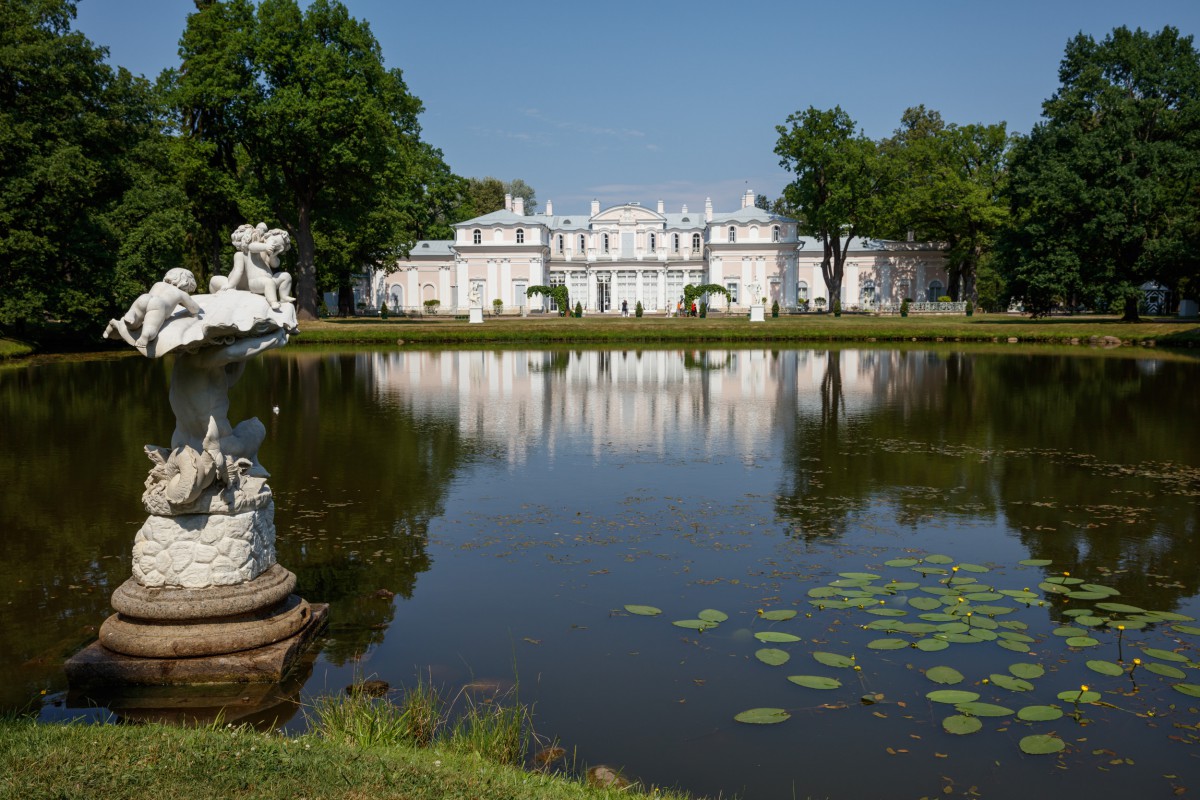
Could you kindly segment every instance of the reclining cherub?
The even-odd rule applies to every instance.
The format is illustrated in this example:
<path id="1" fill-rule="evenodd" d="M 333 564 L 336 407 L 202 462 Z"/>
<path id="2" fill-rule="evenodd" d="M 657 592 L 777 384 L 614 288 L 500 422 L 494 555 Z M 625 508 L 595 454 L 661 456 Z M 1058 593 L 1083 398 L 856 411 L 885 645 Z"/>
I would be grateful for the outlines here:
<path id="1" fill-rule="evenodd" d="M 162 281 L 156 282 L 148 291 L 137 298 L 121 320 L 129 331 L 142 331 L 134 344 L 140 347 L 147 345 L 156 338 L 167 317 L 172 313 L 177 305 L 182 305 L 189 313 L 199 316 L 202 308 L 189 296 L 197 287 L 194 275 L 185 268 L 173 268 L 166 273 Z M 105 332 L 106 337 L 114 330 L 119 333 L 116 320 L 111 320 Z"/>
<path id="2" fill-rule="evenodd" d="M 294 302 L 295 298 L 291 296 L 292 276 L 286 271 L 275 273 L 279 266 L 279 257 L 290 248 L 290 237 L 286 230 L 278 229 L 267 230 L 264 222 L 256 226 L 243 224 L 231 234 L 231 242 L 236 249 L 231 270 L 228 276 L 214 275 L 210 281 L 210 293 L 239 289 L 248 291 L 264 296 L 273 310 L 278 310 L 281 302 Z"/>

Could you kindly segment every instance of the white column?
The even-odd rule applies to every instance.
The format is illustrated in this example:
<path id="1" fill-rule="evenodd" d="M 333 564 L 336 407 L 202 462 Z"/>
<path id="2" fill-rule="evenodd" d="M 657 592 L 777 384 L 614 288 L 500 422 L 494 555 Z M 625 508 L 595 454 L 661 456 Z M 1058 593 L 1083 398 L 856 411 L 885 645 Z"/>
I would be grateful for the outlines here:
<path id="1" fill-rule="evenodd" d="M 596 274 L 594 269 L 587 270 L 587 289 L 588 293 L 587 302 L 585 306 L 588 310 L 596 310 L 597 287 Z"/>
<path id="2" fill-rule="evenodd" d="M 530 262 L 530 286 L 537 285 L 547 285 L 548 281 L 548 277 L 545 273 L 543 258 L 539 257 L 533 257 Z M 545 309 L 545 298 L 540 294 L 526 301 L 530 309 Z"/>
<path id="3" fill-rule="evenodd" d="M 660 308 L 670 309 L 673 308 L 673 299 L 666 296 L 666 274 L 667 270 L 665 268 L 658 271 L 658 295 Z"/>
<path id="4" fill-rule="evenodd" d="M 467 298 L 470 287 L 468 280 L 469 270 L 467 261 L 464 259 L 456 261 L 455 290 L 453 298 L 446 298 L 445 302 L 453 301 L 455 305 L 453 310 L 457 312 L 460 304 Z"/>
<path id="5" fill-rule="evenodd" d="M 419 270 L 414 266 L 409 266 L 406 271 L 406 291 L 409 305 L 414 306 L 419 310 L 423 309 L 422 303 L 424 299 L 420 290 L 419 275 Z"/>
<path id="6" fill-rule="evenodd" d="M 452 276 L 450 267 L 442 265 L 438 269 L 438 273 L 439 281 L 438 286 L 439 298 L 447 298 L 442 301 L 448 304 L 452 291 Z"/>
<path id="7" fill-rule="evenodd" d="M 499 284 L 497 287 L 492 299 L 498 298 L 503 300 L 505 304 L 510 304 L 512 295 L 512 272 L 510 259 L 505 258 L 500 266 Z"/>

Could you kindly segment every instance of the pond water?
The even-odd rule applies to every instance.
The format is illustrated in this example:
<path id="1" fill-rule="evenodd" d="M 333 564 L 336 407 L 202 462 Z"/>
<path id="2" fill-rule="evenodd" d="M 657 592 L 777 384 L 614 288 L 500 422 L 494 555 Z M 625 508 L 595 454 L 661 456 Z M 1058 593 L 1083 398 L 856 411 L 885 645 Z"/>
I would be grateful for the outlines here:
<path id="1" fill-rule="evenodd" d="M 566 747 L 578 766 L 606 763 L 637 779 L 715 796 L 792 797 L 1142 795 L 1200 788 L 1200 678 L 1199 425 L 1197 360 L 1169 353 L 983 349 L 323 351 L 292 347 L 252 363 L 232 395 L 231 420 L 257 415 L 269 428 L 260 459 L 273 474 L 280 562 L 297 574 L 302 596 L 331 605 L 329 630 L 288 691 L 303 703 L 362 678 L 381 678 L 400 688 L 422 678 L 446 690 L 518 683 L 521 701 L 534 704 L 536 730 Z M 168 364 L 124 357 L 0 367 L 0 520 L 0 708 L 39 710 L 43 719 L 115 717 L 67 694 L 61 661 L 95 637 L 113 589 L 128 577 L 148 443 L 167 444 L 174 422 L 167 402 Z M 252 717 L 302 730 L 305 718 L 285 701 Z M 958 708 L 926 698 L 941 689 L 968 690 L 988 705 Z M 734 717 L 756 708 L 782 709 L 778 724 L 744 724 Z M 1028 722 L 1011 713 L 1032 706 L 1057 706 L 1059 719 Z M 813 676 L 824 689 L 799 685 L 788 676 Z M 657 617 L 630 612 L 638 604 L 662 609 Z"/>

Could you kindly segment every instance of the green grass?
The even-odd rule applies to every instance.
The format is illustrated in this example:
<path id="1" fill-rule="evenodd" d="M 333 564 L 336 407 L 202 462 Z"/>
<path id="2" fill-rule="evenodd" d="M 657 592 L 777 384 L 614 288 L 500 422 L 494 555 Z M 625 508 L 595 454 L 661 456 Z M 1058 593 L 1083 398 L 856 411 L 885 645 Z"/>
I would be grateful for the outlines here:
<path id="1" fill-rule="evenodd" d="M 34 348 L 26 343 L 10 339 L 0 338 L 0 360 L 21 357 L 29 355 L 34 352 Z"/>
<path id="2" fill-rule="evenodd" d="M 838 318 L 825 313 L 768 318 L 764 323 L 750 323 L 746 317 L 715 315 L 706 319 L 650 317 L 636 318 L 605 317 L 561 318 L 556 316 L 518 317 L 487 317 L 481 326 L 448 318 L 354 319 L 331 319 L 302 323 L 298 344 L 387 344 L 420 345 L 511 343 L 664 343 L 687 342 L 718 344 L 792 342 L 861 341 L 874 342 L 924 341 L 1006 342 L 1013 338 L 1022 342 L 1086 344 L 1091 337 L 1115 337 L 1131 344 L 1151 344 L 1189 347 L 1200 344 L 1200 323 L 1154 319 L 1134 324 L 1121 323 L 1116 317 L 1058 317 L 1036 320 L 1006 315 L 881 317 L 848 314 Z"/>
<path id="3" fill-rule="evenodd" d="M 509 698 L 480 700 L 460 695 L 461 703 L 445 703 L 435 690 L 421 684 L 396 701 L 359 695 L 321 698 L 308 713 L 311 733 L 294 737 L 242 727 L 216 725 L 202 728 L 140 725 L 45 724 L 17 718 L 0 719 L 0 798 L 83 798 L 168 797 L 174 800 L 197 798 L 364 798 L 402 798 L 410 800 L 538 798 L 542 800 L 576 800 L 638 796 L 685 800 L 686 795 L 636 786 L 626 790 L 590 788 L 580 778 L 520 768 L 532 739 L 528 710 Z"/>

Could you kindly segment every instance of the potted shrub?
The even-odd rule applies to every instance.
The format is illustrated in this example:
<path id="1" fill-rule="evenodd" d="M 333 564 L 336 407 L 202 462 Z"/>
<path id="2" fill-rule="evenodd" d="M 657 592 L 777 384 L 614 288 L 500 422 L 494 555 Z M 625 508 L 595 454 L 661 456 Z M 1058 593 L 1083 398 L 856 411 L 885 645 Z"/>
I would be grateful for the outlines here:
<path id="1" fill-rule="evenodd" d="M 574 311 L 574 316 L 577 318 L 581 318 L 583 314 L 583 310 L 581 302 L 577 301 Z"/>
<path id="2" fill-rule="evenodd" d="M 800 311 L 805 312 L 809 310 L 809 298 L 803 298 L 798 301 L 798 307 Z"/>
<path id="3" fill-rule="evenodd" d="M 907 317 L 909 314 L 910 301 L 909 298 L 904 298 L 900 306 L 900 315 L 903 317 Z"/>
<path id="4" fill-rule="evenodd" d="M 493 308 L 493 312 L 495 316 L 499 316 L 502 312 L 503 306 L 504 304 L 502 299 L 497 298 L 492 301 Z"/>
<path id="5" fill-rule="evenodd" d="M 823 297 L 819 297 L 814 300 L 814 302 L 817 307 L 819 312 L 823 310 L 826 304 L 826 299 Z"/>
<path id="6" fill-rule="evenodd" d="M 380 310 L 380 317 L 385 320 L 388 319 L 389 314 L 389 310 L 386 301 L 381 303 Z"/>
<path id="7" fill-rule="evenodd" d="M 706 318 L 707 316 L 708 302 L 701 302 L 699 306 L 699 318 Z"/>
<path id="8" fill-rule="evenodd" d="M 840 317 L 842 312 L 840 300 L 835 299 L 832 305 L 832 310 L 835 317 Z"/>
<path id="9" fill-rule="evenodd" d="M 780 309 L 778 301 L 773 301 L 771 309 L 771 314 L 773 318 L 778 318 Z"/>
<path id="10" fill-rule="evenodd" d="M 643 305 L 641 301 L 637 301 L 635 308 L 635 317 L 639 318 L 643 317 L 644 310 Z"/>
<path id="11" fill-rule="evenodd" d="M 944 302 L 952 302 L 952 298 L 948 295 L 938 296 L 937 301 L 941 303 Z"/>
<path id="12" fill-rule="evenodd" d="M 439 306 L 440 306 L 440 300 L 436 299 L 430 299 L 423 302 L 425 313 L 430 314 L 436 314 Z"/>
<path id="13" fill-rule="evenodd" d="M 965 314 L 969 317 L 973 316 L 975 308 L 974 304 L 971 300 L 967 300 L 965 308 Z"/>

